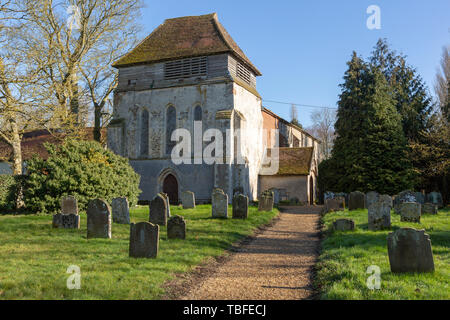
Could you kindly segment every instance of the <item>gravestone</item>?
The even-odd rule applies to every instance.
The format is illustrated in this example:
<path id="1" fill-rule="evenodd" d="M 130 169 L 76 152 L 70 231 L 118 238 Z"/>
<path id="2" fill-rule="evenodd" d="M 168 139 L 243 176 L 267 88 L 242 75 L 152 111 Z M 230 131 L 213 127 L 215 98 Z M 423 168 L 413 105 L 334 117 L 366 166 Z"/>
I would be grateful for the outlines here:
<path id="1" fill-rule="evenodd" d="M 334 198 L 338 198 L 340 197 L 344 198 L 344 203 L 345 207 L 348 207 L 348 200 L 349 196 L 348 194 L 343 192 L 338 192 L 340 193 L 335 193 Z"/>
<path id="2" fill-rule="evenodd" d="M 365 198 L 365 207 L 368 208 L 374 203 L 378 201 L 380 196 L 377 191 L 370 191 L 366 193 Z"/>
<path id="3" fill-rule="evenodd" d="M 341 211 L 345 209 L 345 201 L 343 197 L 336 197 L 338 198 L 334 198 L 326 200 L 325 206 L 326 212 L 328 212 Z"/>
<path id="4" fill-rule="evenodd" d="M 433 214 L 433 215 L 438 213 L 438 206 L 432 203 L 424 203 L 426 204 L 422 205 L 421 212 L 422 216 L 424 214 Z"/>
<path id="5" fill-rule="evenodd" d="M 416 194 L 412 191 L 408 190 L 406 190 L 399 193 L 399 194 L 394 197 L 393 203 L 394 207 L 394 211 L 396 214 L 400 214 L 400 205 L 405 202 L 417 202 Z"/>
<path id="6" fill-rule="evenodd" d="M 237 219 L 247 219 L 248 215 L 248 208 L 249 200 L 247 196 L 238 193 L 234 195 L 233 199 L 232 208 L 232 218 Z"/>
<path id="7" fill-rule="evenodd" d="M 86 212 L 87 212 L 87 238 L 111 238 L 111 210 L 108 204 L 104 200 L 100 199 L 97 199 L 89 201 Z"/>
<path id="8" fill-rule="evenodd" d="M 224 193 L 222 189 L 216 188 L 213 190 L 212 197 L 212 217 L 215 218 L 228 218 L 228 195 Z"/>
<path id="9" fill-rule="evenodd" d="M 183 209 L 190 209 L 195 208 L 195 196 L 193 192 L 189 191 L 185 191 L 181 193 L 181 198 Z"/>
<path id="10" fill-rule="evenodd" d="M 236 194 L 244 194 L 244 190 L 243 187 L 240 186 L 238 187 L 233 188 L 233 197 Z"/>
<path id="11" fill-rule="evenodd" d="M 186 237 L 186 223 L 183 217 L 178 215 L 175 215 L 168 220 L 167 229 L 167 233 L 168 239 L 185 239 Z"/>
<path id="12" fill-rule="evenodd" d="M 276 188 L 272 188 L 268 190 L 271 191 L 272 191 L 274 195 L 274 204 L 278 204 L 280 200 L 280 194 L 278 189 Z"/>
<path id="13" fill-rule="evenodd" d="M 77 199 L 72 196 L 67 196 L 62 198 L 61 199 L 61 213 L 53 215 L 52 224 L 52 228 L 76 229 L 80 229 L 80 217 L 78 214 L 78 210 Z"/>
<path id="14" fill-rule="evenodd" d="M 328 191 L 327 190 L 324 194 L 324 202 L 326 202 L 326 200 L 330 199 L 334 199 L 335 195 L 334 192 Z"/>
<path id="15" fill-rule="evenodd" d="M 376 231 L 380 230 L 389 229 L 391 228 L 391 219 L 390 215 L 391 207 L 384 202 L 380 201 L 371 204 L 368 209 L 368 229 L 372 231 Z"/>
<path id="16" fill-rule="evenodd" d="M 416 199 L 416 203 L 417 202 L 423 205 L 425 202 L 425 198 L 424 194 L 423 194 L 420 192 L 413 192 L 414 195 Z"/>
<path id="17" fill-rule="evenodd" d="M 274 200 L 274 193 L 268 189 L 261 194 L 258 205 L 258 211 L 271 211 L 273 210 Z"/>
<path id="18" fill-rule="evenodd" d="M 349 219 L 337 219 L 337 220 L 333 222 L 333 229 L 337 231 L 351 231 L 355 229 L 355 224 L 353 220 Z"/>
<path id="19" fill-rule="evenodd" d="M 421 209 L 421 204 L 416 202 L 405 202 L 400 204 L 400 209 L 401 221 L 404 222 L 413 222 L 420 223 Z"/>
<path id="20" fill-rule="evenodd" d="M 111 206 L 113 219 L 113 222 L 121 224 L 130 224 L 129 205 L 128 201 L 126 197 L 119 197 L 121 198 L 116 198 L 112 200 Z"/>
<path id="21" fill-rule="evenodd" d="M 78 215 L 78 208 L 77 199 L 73 196 L 66 196 L 61 199 L 61 214 L 66 215 L 73 214 Z"/>
<path id="22" fill-rule="evenodd" d="M 429 235 L 425 233 L 425 230 L 419 230 L 411 228 L 401 228 L 388 234 L 387 240 L 388 252 L 391 271 L 395 273 L 412 272 L 434 272 L 434 264 L 431 245 L 431 241 Z"/>
<path id="23" fill-rule="evenodd" d="M 160 192 L 159 194 L 165 199 L 166 203 L 166 212 L 167 218 L 170 218 L 171 214 L 170 209 L 170 201 L 169 197 L 167 193 Z"/>
<path id="24" fill-rule="evenodd" d="M 158 193 L 155 197 L 150 203 L 150 205 L 149 222 L 155 224 L 162 226 L 166 226 L 167 224 L 167 203 L 166 199 L 162 194 Z"/>
<path id="25" fill-rule="evenodd" d="M 432 192 L 426 195 L 426 202 L 431 203 L 432 203 L 438 206 L 438 208 L 442 208 L 443 206 L 443 201 L 442 194 L 439 192 Z"/>
<path id="26" fill-rule="evenodd" d="M 54 228 L 75 229 L 80 229 L 80 216 L 77 214 L 63 214 L 59 213 L 54 215 L 53 216 L 52 227 Z"/>
<path id="27" fill-rule="evenodd" d="M 393 206 L 393 201 L 391 196 L 389 195 L 380 195 L 378 200 L 379 202 L 383 202 L 384 203 L 392 208 Z"/>
<path id="28" fill-rule="evenodd" d="M 365 207 L 365 194 L 359 191 L 354 191 L 349 194 L 349 204 L 348 206 L 349 210 L 364 209 Z"/>
<path id="29" fill-rule="evenodd" d="M 129 255 L 130 257 L 141 258 L 156 258 L 158 253 L 159 245 L 159 226 L 148 222 L 141 222 L 136 224 L 132 223 L 130 226 L 130 234 Z"/>

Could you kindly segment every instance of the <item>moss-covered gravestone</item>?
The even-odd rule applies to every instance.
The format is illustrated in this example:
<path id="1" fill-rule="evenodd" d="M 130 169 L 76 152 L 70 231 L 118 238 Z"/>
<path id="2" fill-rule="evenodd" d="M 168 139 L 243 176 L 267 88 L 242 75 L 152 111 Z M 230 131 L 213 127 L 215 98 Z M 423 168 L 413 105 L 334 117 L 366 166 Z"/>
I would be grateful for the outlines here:
<path id="1" fill-rule="evenodd" d="M 349 202 L 348 206 L 349 210 L 365 209 L 365 194 L 359 191 L 354 191 L 349 194 Z"/>
<path id="2" fill-rule="evenodd" d="M 178 215 L 175 215 L 168 220 L 167 229 L 167 235 L 168 239 L 185 239 L 186 237 L 186 223 L 183 217 Z"/>
<path id="3" fill-rule="evenodd" d="M 242 194 L 235 194 L 233 198 L 232 207 L 232 218 L 237 219 L 247 219 L 248 215 L 248 209 L 249 201 L 248 197 Z"/>
<path id="4" fill-rule="evenodd" d="M 111 214 L 111 210 L 108 204 L 104 200 L 100 199 L 97 199 L 89 201 L 86 212 L 87 212 L 87 238 L 112 238 L 111 229 L 111 221 L 112 219 Z"/>
<path id="5" fill-rule="evenodd" d="M 136 224 L 132 223 L 130 226 L 130 232 L 129 255 L 130 257 L 141 258 L 156 258 L 158 253 L 159 247 L 159 226 L 148 222 L 141 222 Z"/>

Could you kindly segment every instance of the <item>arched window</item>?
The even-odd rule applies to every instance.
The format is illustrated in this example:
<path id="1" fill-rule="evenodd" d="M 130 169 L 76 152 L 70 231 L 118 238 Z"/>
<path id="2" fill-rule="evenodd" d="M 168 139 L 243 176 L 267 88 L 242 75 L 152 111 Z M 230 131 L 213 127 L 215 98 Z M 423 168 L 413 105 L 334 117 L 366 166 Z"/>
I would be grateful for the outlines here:
<path id="1" fill-rule="evenodd" d="M 149 152 L 149 112 L 145 109 L 143 109 L 142 112 L 141 116 L 140 135 L 140 155 L 143 156 L 148 156 Z"/>
<path id="2" fill-rule="evenodd" d="M 196 106 L 194 110 L 194 121 L 202 121 L 202 108 L 200 106 Z"/>
<path id="3" fill-rule="evenodd" d="M 172 133 L 176 128 L 176 111 L 175 107 L 171 106 L 169 106 L 166 111 L 166 155 L 170 155 L 176 143 L 175 141 L 171 141 L 171 137 Z"/>

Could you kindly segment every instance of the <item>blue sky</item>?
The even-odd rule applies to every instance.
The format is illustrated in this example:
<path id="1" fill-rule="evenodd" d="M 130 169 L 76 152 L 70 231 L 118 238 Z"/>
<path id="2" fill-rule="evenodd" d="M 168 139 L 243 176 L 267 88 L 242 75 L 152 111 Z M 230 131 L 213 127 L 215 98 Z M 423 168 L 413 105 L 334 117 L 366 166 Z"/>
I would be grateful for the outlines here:
<path id="1" fill-rule="evenodd" d="M 290 118 L 290 106 L 268 102 L 264 100 L 273 100 L 312 105 L 336 107 L 340 91 L 339 87 L 349 59 L 353 50 L 366 58 L 379 38 L 387 38 L 392 48 L 406 55 L 409 63 L 415 67 L 426 82 L 432 94 L 435 75 L 440 61 L 443 45 L 450 45 L 450 0 L 419 1 L 411 0 L 370 0 L 348 0 L 334 1 L 316 0 L 278 1 L 230 0 L 224 1 L 202 0 L 145 0 L 146 7 L 143 12 L 144 35 L 149 34 L 167 18 L 191 15 L 198 15 L 217 12 L 219 19 L 230 34 L 264 76 L 257 78 L 257 87 L 263 99 L 263 104 L 286 119 Z M 370 5 L 378 5 L 381 10 L 381 30 L 369 30 L 366 26 L 366 21 L 370 15 L 365 12 Z M 310 125 L 310 112 L 316 109 L 298 106 L 299 120 L 305 127 Z"/>

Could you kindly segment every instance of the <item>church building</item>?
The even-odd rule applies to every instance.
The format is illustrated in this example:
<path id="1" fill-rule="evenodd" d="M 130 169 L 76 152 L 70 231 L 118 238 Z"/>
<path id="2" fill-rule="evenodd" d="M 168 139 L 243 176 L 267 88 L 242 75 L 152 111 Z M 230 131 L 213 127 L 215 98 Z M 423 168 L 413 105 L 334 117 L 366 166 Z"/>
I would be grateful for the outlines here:
<path id="1" fill-rule="evenodd" d="M 118 85 L 114 94 L 114 114 L 108 128 L 108 147 L 116 153 L 129 159 L 132 166 L 141 176 L 141 201 L 149 201 L 159 192 L 168 193 L 171 204 L 177 204 L 183 191 L 194 191 L 198 203 L 210 202 L 213 188 L 221 188 L 228 194 L 230 201 L 236 189 L 249 196 L 250 201 L 257 200 L 259 194 L 268 189 L 274 189 L 277 200 L 294 200 L 307 204 L 316 201 L 317 167 L 320 160 L 318 140 L 300 128 L 281 118 L 262 105 L 262 100 L 257 90 L 256 78 L 262 75 L 223 27 L 215 14 L 167 19 L 136 47 L 113 65 L 119 72 Z M 191 139 L 183 142 L 191 145 L 187 163 L 174 163 L 172 155 L 177 144 L 172 135 L 178 128 L 190 133 Z M 212 163 L 205 162 L 205 153 L 211 143 L 217 143 L 220 139 L 223 143 L 223 160 Z M 267 156 L 278 154 L 277 170 L 273 172 L 264 169 Z M 215 149 L 213 155 L 219 154 Z"/>

